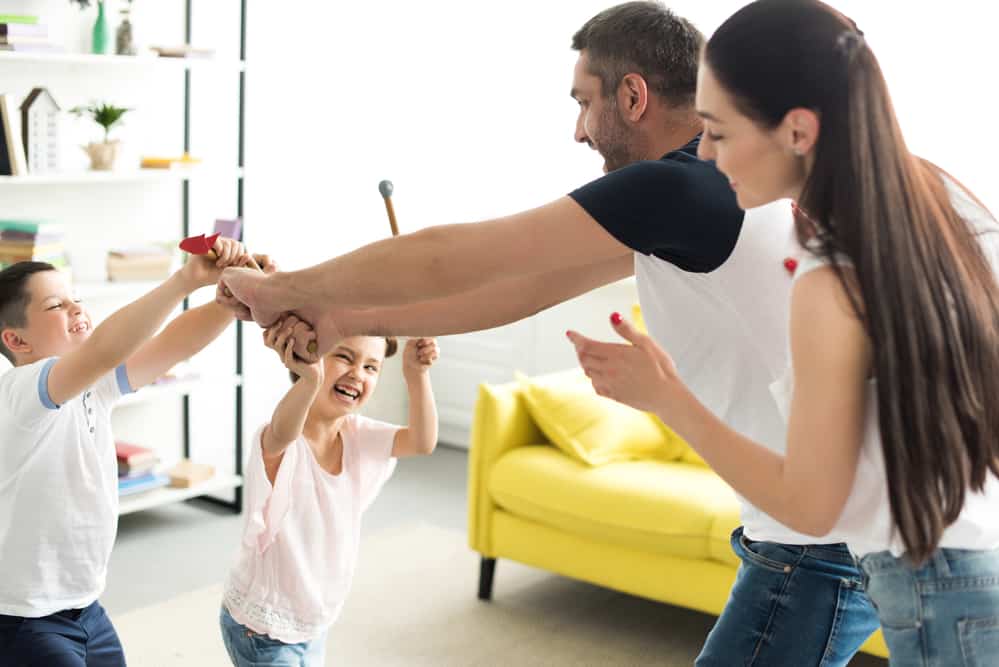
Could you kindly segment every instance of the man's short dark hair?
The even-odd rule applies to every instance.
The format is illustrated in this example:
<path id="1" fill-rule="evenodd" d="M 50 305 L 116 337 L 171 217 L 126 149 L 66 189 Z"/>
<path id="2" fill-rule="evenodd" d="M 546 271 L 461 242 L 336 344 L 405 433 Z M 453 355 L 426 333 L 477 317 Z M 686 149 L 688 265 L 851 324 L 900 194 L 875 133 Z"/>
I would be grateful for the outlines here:
<path id="1" fill-rule="evenodd" d="M 0 331 L 9 328 L 20 328 L 26 326 L 27 322 L 26 310 L 31 296 L 27 288 L 27 284 L 32 275 L 43 272 L 57 270 L 50 264 L 42 262 L 25 261 L 16 263 L 0 271 Z M 6 345 L 0 342 L 0 352 L 12 363 L 16 362 L 12 352 Z"/>
<path id="2" fill-rule="evenodd" d="M 678 16 L 661 3 L 652 1 L 637 1 L 624 3 L 602 11 L 584 24 L 573 37 L 572 49 L 587 52 L 590 72 L 601 79 L 603 97 L 613 96 L 626 73 L 638 73 L 645 79 L 651 90 L 673 107 L 693 106 L 700 52 L 705 38 L 690 21 Z"/>

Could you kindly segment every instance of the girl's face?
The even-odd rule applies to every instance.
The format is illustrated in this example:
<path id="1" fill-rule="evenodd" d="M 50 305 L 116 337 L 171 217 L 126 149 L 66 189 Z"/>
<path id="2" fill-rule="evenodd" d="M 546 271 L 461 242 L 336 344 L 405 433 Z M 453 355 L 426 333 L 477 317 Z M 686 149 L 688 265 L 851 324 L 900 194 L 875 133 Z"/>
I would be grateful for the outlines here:
<path id="1" fill-rule="evenodd" d="M 810 164 L 812 141 L 806 141 L 799 126 L 801 120 L 793 109 L 778 127 L 772 130 L 765 129 L 737 110 L 728 92 L 720 85 L 709 67 L 703 61 L 699 71 L 696 98 L 697 111 L 704 121 L 704 130 L 698 153 L 701 159 L 715 161 L 717 167 L 729 180 L 741 208 L 745 209 L 757 207 L 784 198 L 797 199 L 805 181 Z"/>
<path id="2" fill-rule="evenodd" d="M 367 402 L 376 387 L 386 351 L 386 340 L 381 337 L 356 336 L 343 339 L 336 346 L 324 359 L 324 374 L 323 385 L 315 404 L 321 408 L 324 416 L 337 416 L 354 412 Z"/>

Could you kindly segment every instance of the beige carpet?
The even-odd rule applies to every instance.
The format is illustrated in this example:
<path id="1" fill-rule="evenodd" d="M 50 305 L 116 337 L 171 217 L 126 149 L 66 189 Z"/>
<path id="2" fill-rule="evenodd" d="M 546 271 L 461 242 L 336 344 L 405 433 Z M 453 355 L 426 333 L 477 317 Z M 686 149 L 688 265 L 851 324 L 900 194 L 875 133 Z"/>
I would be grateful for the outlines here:
<path id="1" fill-rule="evenodd" d="M 413 524 L 364 539 L 353 590 L 340 619 L 331 631 L 327 649 L 327 665 L 348 666 L 388 665 L 413 666 L 581 666 L 690 665 L 714 619 L 707 616 L 620 594 L 505 561 L 498 562 L 493 603 L 476 600 L 478 559 L 466 546 L 464 535 L 425 524 Z M 223 666 L 228 664 L 217 626 L 221 588 L 219 584 L 113 618 L 133 667 Z"/>

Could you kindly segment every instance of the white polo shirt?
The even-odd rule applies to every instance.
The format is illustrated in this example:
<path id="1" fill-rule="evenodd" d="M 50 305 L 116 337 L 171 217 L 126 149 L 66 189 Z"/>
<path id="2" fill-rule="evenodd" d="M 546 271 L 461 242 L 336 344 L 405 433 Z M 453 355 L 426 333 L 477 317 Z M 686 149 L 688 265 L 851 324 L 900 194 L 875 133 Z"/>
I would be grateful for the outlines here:
<path id="1" fill-rule="evenodd" d="M 53 358 L 10 369 L 0 374 L 0 614 L 40 618 L 62 610 L 83 608 L 96 600 L 104 590 L 107 566 L 116 534 L 118 505 L 116 457 L 110 417 L 113 405 L 123 394 L 131 392 L 124 366 L 100 379 L 94 386 L 63 405 L 57 407 L 48 395 L 47 376 L 57 359 Z"/>

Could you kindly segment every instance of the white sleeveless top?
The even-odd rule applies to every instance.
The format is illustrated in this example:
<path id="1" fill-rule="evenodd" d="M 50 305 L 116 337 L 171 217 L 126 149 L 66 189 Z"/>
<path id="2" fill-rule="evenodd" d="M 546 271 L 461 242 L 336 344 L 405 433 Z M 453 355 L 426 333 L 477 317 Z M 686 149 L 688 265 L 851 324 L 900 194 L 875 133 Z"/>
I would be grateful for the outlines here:
<path id="1" fill-rule="evenodd" d="M 894 530 L 891 516 L 885 467 L 879 430 L 876 385 L 873 379 L 868 383 L 863 440 L 853 487 L 843 511 L 832 533 L 845 540 L 853 553 L 859 556 L 888 550 L 897 557 L 906 551 L 900 535 Z M 990 474 L 981 493 L 966 493 L 965 504 L 958 519 L 945 530 L 939 546 L 943 548 L 990 550 L 999 547 L 999 479 Z M 999 276 L 999 225 L 959 187 L 947 182 L 952 202 L 960 215 L 975 229 L 984 253 L 995 274 Z M 783 415 L 787 420 L 793 393 L 793 369 L 789 366 L 781 379 L 771 385 L 771 391 Z M 827 265 L 823 259 L 803 253 L 794 280 L 799 280 L 809 272 Z"/>

